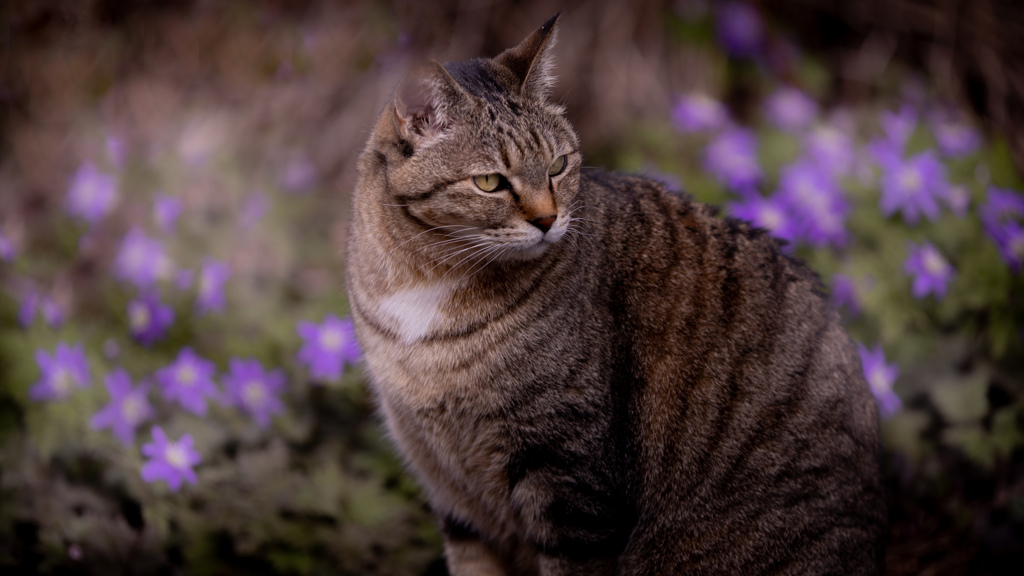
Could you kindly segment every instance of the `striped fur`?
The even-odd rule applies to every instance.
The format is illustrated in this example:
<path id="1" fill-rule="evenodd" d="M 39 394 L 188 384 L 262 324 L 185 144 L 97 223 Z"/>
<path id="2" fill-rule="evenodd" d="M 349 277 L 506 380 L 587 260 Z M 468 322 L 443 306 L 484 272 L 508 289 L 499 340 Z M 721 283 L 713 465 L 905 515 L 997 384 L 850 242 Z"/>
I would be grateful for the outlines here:
<path id="1" fill-rule="evenodd" d="M 785 255 L 763 231 L 715 215 L 713 210 L 651 180 L 581 168 L 578 139 L 560 109 L 547 101 L 554 18 L 521 44 L 492 60 L 427 65 L 407 78 L 387 105 L 361 158 L 349 247 L 349 292 L 358 335 L 389 432 L 426 489 L 445 536 L 448 563 L 452 574 L 874 574 L 880 570 L 885 514 L 878 470 L 879 446 L 875 406 L 852 346 L 811 271 Z M 511 188 L 487 194 L 474 186 L 473 175 L 502 173 Z M 549 231 L 529 223 L 547 209 L 557 216 Z M 564 172 L 549 178 L 548 167 L 563 153 L 569 161 Z"/>

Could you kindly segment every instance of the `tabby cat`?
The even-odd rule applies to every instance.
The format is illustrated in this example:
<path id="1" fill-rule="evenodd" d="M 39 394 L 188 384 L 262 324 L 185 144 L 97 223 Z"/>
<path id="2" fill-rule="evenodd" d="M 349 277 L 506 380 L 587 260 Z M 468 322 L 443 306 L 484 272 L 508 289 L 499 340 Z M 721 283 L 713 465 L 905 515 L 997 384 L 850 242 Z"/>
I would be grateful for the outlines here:
<path id="1" fill-rule="evenodd" d="M 853 347 L 813 272 L 782 252 L 767 233 L 737 220 L 717 218 L 714 210 L 647 178 L 583 168 L 578 138 L 559 106 L 549 100 L 555 17 L 515 47 L 492 59 L 426 65 L 407 76 L 387 104 L 360 159 L 348 258 L 348 285 L 357 333 L 389 432 L 424 486 L 443 531 L 449 570 L 453 575 L 526 574 L 868 574 L 880 571 L 886 518 L 879 476 L 879 441 L 876 408 Z"/>

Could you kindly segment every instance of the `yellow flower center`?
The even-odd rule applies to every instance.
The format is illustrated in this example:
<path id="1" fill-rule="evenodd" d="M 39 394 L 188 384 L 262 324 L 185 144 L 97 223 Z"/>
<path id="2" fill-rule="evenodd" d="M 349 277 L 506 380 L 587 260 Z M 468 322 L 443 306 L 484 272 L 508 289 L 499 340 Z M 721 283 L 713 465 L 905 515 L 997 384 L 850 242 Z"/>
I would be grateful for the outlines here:
<path id="1" fill-rule="evenodd" d="M 80 189 L 80 198 L 84 204 L 92 204 L 95 200 L 97 196 L 97 183 L 92 179 L 88 179 L 84 185 Z"/>
<path id="2" fill-rule="evenodd" d="M 827 212 L 827 201 L 824 194 L 807 178 L 800 178 L 796 184 L 796 192 L 799 199 L 809 207 L 813 209 L 815 213 L 820 213 Z"/>
<path id="3" fill-rule="evenodd" d="M 822 127 L 817 130 L 816 134 L 818 141 L 823 148 L 828 151 L 834 153 L 840 151 L 841 133 L 836 129 L 828 127 Z"/>
<path id="4" fill-rule="evenodd" d="M 1024 236 L 1018 236 L 1012 240 L 1010 245 L 1009 252 L 1013 255 L 1018 259 L 1024 259 Z"/>
<path id="5" fill-rule="evenodd" d="M 190 365 L 184 365 L 178 369 L 178 379 L 181 384 L 185 386 L 191 386 L 197 381 L 197 375 L 195 369 Z"/>
<path id="6" fill-rule="evenodd" d="M 144 414 L 144 406 L 143 402 L 140 398 L 133 396 L 129 396 L 121 403 L 121 411 L 123 419 L 130 424 L 137 424 L 142 418 Z"/>
<path id="7" fill-rule="evenodd" d="M 187 469 L 189 466 L 189 461 L 188 454 L 184 447 L 176 443 L 169 443 L 169 444 L 165 452 L 165 460 L 172 466 L 179 469 Z"/>
<path id="8" fill-rule="evenodd" d="M 151 319 L 150 311 L 146 305 L 141 303 L 132 304 L 129 315 L 130 324 L 134 332 L 140 332 L 145 330 L 149 327 Z"/>
<path id="9" fill-rule="evenodd" d="M 870 386 L 874 391 L 879 392 L 888 391 L 890 386 L 884 367 L 880 364 L 872 368 L 868 376 L 868 381 Z"/>
<path id="10" fill-rule="evenodd" d="M 340 350 L 343 343 L 343 336 L 339 328 L 333 327 L 320 329 L 319 339 L 321 347 L 328 351 L 333 352 Z"/>
<path id="11" fill-rule="evenodd" d="M 74 387 L 75 381 L 71 374 L 66 370 L 62 368 L 57 368 L 52 378 L 54 391 L 58 397 L 62 397 L 71 393 Z"/>
<path id="12" fill-rule="evenodd" d="M 251 380 L 245 386 L 243 394 L 244 402 L 251 408 L 259 406 L 264 403 L 267 396 L 266 392 L 260 381 L 256 380 Z"/>
<path id="13" fill-rule="evenodd" d="M 941 255 L 937 251 L 929 249 L 925 253 L 922 258 L 922 264 L 926 271 L 931 275 L 937 275 L 945 273 L 948 265 Z"/>
<path id="14" fill-rule="evenodd" d="M 147 258 L 145 247 L 138 243 L 134 243 L 128 247 L 125 260 L 128 268 L 133 271 L 138 271 L 142 269 L 146 262 Z"/>
<path id="15" fill-rule="evenodd" d="M 707 118 L 717 114 L 718 106 L 717 102 L 705 95 L 697 95 L 691 99 L 691 104 L 696 113 L 703 118 Z"/>
<path id="16" fill-rule="evenodd" d="M 913 194 L 918 193 L 921 189 L 923 182 L 922 176 L 919 171 L 912 167 L 906 167 L 901 172 L 899 178 L 899 182 L 904 191 Z"/>
<path id="17" fill-rule="evenodd" d="M 761 217 L 764 227 L 773 231 L 778 229 L 783 222 L 783 217 L 780 211 L 774 207 L 765 207 L 762 212 Z"/>

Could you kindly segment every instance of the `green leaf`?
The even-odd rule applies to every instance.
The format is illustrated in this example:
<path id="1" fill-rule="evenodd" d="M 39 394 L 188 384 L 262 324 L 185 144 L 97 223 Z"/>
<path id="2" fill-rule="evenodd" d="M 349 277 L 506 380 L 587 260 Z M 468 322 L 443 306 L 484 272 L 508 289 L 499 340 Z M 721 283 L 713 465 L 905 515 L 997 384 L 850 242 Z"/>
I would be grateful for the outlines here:
<path id="1" fill-rule="evenodd" d="M 929 424 L 931 419 L 927 413 L 909 409 L 895 415 L 889 420 L 882 423 L 881 428 L 883 443 L 888 449 L 905 454 L 914 462 L 920 462 L 923 457 L 932 452 L 932 448 L 922 437 L 922 433 Z"/>
<path id="2" fill-rule="evenodd" d="M 996 448 L 991 439 L 979 424 L 970 424 L 968 425 L 954 426 L 943 431 L 942 438 L 944 443 L 962 450 L 970 459 L 986 468 L 991 468 L 995 460 Z"/>
<path id="3" fill-rule="evenodd" d="M 1016 448 L 1024 444 L 1024 434 L 1021 430 L 1019 419 L 1020 411 L 1019 407 L 1006 407 L 995 412 L 992 419 L 991 438 L 996 452 L 1004 458 L 1008 459 Z"/>
<path id="4" fill-rule="evenodd" d="M 931 391 L 931 396 L 939 411 L 946 420 L 954 424 L 966 424 L 976 422 L 985 416 L 988 412 L 988 401 L 986 396 L 988 381 L 988 374 L 977 371 L 964 378 L 952 378 L 937 383 Z"/>

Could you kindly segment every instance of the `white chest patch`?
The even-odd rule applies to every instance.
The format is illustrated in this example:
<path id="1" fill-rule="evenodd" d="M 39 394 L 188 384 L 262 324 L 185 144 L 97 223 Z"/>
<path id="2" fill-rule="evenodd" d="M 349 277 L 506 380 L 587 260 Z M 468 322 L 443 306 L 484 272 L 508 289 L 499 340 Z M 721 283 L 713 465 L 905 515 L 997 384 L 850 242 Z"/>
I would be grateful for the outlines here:
<path id="1" fill-rule="evenodd" d="M 402 290 L 387 297 L 381 303 L 378 311 L 389 320 L 389 325 L 397 331 L 399 336 L 405 343 L 410 344 L 430 334 L 445 318 L 441 309 L 452 290 L 451 284 L 435 284 Z"/>

